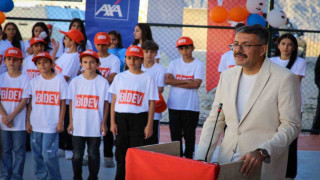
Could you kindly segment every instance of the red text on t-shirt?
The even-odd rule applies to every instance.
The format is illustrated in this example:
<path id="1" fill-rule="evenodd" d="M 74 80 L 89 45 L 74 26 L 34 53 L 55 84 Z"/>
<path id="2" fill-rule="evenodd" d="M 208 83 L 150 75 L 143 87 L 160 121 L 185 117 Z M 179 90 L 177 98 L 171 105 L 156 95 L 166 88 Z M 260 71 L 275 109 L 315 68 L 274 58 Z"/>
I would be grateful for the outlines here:
<path id="1" fill-rule="evenodd" d="M 82 109 L 89 109 L 98 110 L 99 96 L 89 95 L 76 95 L 76 104 L 75 108 Z"/>
<path id="2" fill-rule="evenodd" d="M 39 75 L 40 75 L 40 71 L 39 70 L 31 69 L 27 69 L 27 74 L 30 79 L 31 79 Z"/>
<path id="3" fill-rule="evenodd" d="M 59 92 L 49 91 L 36 91 L 36 95 L 35 104 L 47 105 L 51 105 L 58 106 L 60 105 L 60 94 Z"/>
<path id="4" fill-rule="evenodd" d="M 235 66 L 236 65 L 229 65 L 228 68 L 231 68 Z"/>
<path id="5" fill-rule="evenodd" d="M 176 79 L 179 80 L 187 80 L 194 79 L 194 78 L 193 74 L 192 76 L 183 75 L 179 74 L 176 74 Z"/>
<path id="6" fill-rule="evenodd" d="M 22 96 L 23 89 L 21 88 L 10 88 L 2 87 L 1 90 L 1 101 L 19 102 L 20 102 L 20 100 Z"/>
<path id="7" fill-rule="evenodd" d="M 130 90 L 120 90 L 120 93 L 119 104 L 127 104 L 139 106 L 142 106 L 143 99 L 144 97 L 144 93 L 142 92 Z"/>
<path id="8" fill-rule="evenodd" d="M 55 71 L 57 74 L 61 74 L 62 70 L 63 69 L 56 64 L 55 67 Z"/>
<path id="9" fill-rule="evenodd" d="M 101 74 L 103 77 L 107 77 L 109 75 L 110 69 L 111 68 L 105 68 L 99 67 L 96 69 L 100 70 Z"/>

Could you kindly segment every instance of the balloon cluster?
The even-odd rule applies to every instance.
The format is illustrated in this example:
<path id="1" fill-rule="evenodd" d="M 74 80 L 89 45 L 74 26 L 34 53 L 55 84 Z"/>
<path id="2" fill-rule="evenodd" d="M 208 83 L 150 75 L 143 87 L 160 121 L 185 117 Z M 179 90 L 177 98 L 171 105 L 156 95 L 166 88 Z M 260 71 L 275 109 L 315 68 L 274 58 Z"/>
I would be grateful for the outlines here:
<path id="1" fill-rule="evenodd" d="M 0 0 L 0 23 L 1 25 L 4 21 L 5 23 L 6 17 L 5 15 L 4 12 L 8 12 L 12 10 L 14 8 L 14 4 L 13 0 Z"/>
<path id="2" fill-rule="evenodd" d="M 266 0 L 247 0 L 246 4 L 246 8 L 240 7 L 233 7 L 229 12 L 222 6 L 217 6 L 213 8 L 210 12 L 210 17 L 212 21 L 217 23 L 221 23 L 225 22 L 228 18 L 229 16 L 229 20 L 237 22 L 242 22 L 246 21 L 248 25 L 261 24 L 259 25 L 266 26 L 267 22 L 271 25 L 271 26 L 275 27 L 279 27 L 285 24 L 286 24 L 287 18 L 286 13 L 279 9 L 274 9 L 268 13 L 267 17 L 267 21 L 264 17 L 261 16 L 263 10 L 266 4 Z"/>

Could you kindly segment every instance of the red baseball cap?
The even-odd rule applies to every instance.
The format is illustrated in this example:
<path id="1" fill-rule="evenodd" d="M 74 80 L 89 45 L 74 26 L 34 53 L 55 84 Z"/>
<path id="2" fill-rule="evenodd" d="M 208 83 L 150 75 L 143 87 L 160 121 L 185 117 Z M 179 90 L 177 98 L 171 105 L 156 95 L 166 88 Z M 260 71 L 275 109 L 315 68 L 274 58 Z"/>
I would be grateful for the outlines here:
<path id="1" fill-rule="evenodd" d="M 125 56 L 134 56 L 143 58 L 144 56 L 144 54 L 142 48 L 136 45 L 133 45 L 129 47 L 126 52 Z"/>
<path id="2" fill-rule="evenodd" d="M 176 44 L 176 48 L 177 47 L 185 45 L 193 45 L 193 40 L 191 38 L 187 37 L 182 37 L 178 39 Z"/>
<path id="3" fill-rule="evenodd" d="M 19 48 L 13 47 L 9 48 L 8 48 L 5 53 L 5 58 L 8 57 L 15 57 L 21 59 L 23 58 L 23 56 L 22 52 Z"/>
<path id="4" fill-rule="evenodd" d="M 99 58 L 98 53 L 90 49 L 89 49 L 85 51 L 80 54 L 80 59 L 84 57 L 85 56 L 90 56 L 94 58 L 99 60 L 99 62 L 100 62 Z"/>
<path id="5" fill-rule="evenodd" d="M 94 44 L 104 44 L 109 45 L 110 41 L 110 37 L 108 33 L 104 32 L 98 32 L 95 36 L 94 40 Z"/>
<path id="6" fill-rule="evenodd" d="M 84 36 L 81 31 L 74 29 L 72 29 L 67 32 L 62 31 L 60 30 L 59 32 L 68 36 L 70 39 L 79 44 L 81 44 L 81 40 L 82 41 L 84 40 Z"/>
<path id="7" fill-rule="evenodd" d="M 47 24 L 47 28 L 50 29 L 54 28 L 53 27 L 53 25 L 51 24 Z"/>
<path id="8" fill-rule="evenodd" d="M 52 61 L 53 62 L 52 58 L 50 54 L 46 52 L 42 52 L 38 53 L 36 56 L 33 57 L 32 61 L 35 63 L 37 59 L 42 58 L 46 58 Z"/>
<path id="9" fill-rule="evenodd" d="M 36 43 L 42 42 L 42 43 L 46 44 L 47 42 L 42 39 L 43 38 L 37 37 L 33 37 L 30 42 L 30 46 L 31 46 Z"/>

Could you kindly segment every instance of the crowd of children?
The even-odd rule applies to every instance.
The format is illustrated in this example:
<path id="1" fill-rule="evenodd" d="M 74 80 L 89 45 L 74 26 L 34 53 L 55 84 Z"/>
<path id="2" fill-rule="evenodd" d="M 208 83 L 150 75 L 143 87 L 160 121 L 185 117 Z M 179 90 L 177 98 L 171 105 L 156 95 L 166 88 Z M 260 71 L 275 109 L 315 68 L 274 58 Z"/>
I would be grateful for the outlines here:
<path id="1" fill-rule="evenodd" d="M 98 52 L 94 51 L 90 42 L 86 37 L 84 23 L 79 19 L 75 19 L 70 23 L 69 32 L 60 31 L 64 36 L 63 40 L 57 41 L 51 38 L 52 25 L 46 25 L 42 22 L 36 23 L 32 29 L 32 38 L 28 42 L 23 42 L 17 26 L 13 23 L 7 23 L 4 28 L 2 38 L 0 42 L 0 77 L 1 99 L 0 107 L 1 129 L 1 140 L 3 148 L 0 179 L 22 179 L 28 141 L 30 142 L 34 173 L 37 179 L 62 179 L 59 164 L 59 155 L 62 151 L 66 159 L 72 160 L 74 179 L 82 179 L 82 167 L 85 163 L 89 169 L 89 180 L 97 179 L 100 166 L 100 151 L 101 137 L 103 137 L 105 167 L 114 167 L 113 155 L 113 146 L 115 145 L 115 158 L 117 167 L 115 179 L 125 179 L 125 156 L 128 148 L 159 143 L 159 123 L 162 117 L 161 113 L 166 109 L 166 105 L 161 94 L 167 84 L 171 86 L 168 102 L 171 139 L 181 141 L 183 136 L 186 143 L 184 154 L 181 148 L 181 156 L 193 158 L 195 142 L 195 131 L 199 118 L 199 103 L 197 91 L 204 77 L 204 64 L 192 56 L 194 47 L 192 39 L 188 37 L 181 37 L 177 42 L 177 48 L 182 57 L 172 61 L 167 70 L 158 63 L 160 58 L 159 47 L 153 40 L 149 25 L 140 23 L 135 27 L 134 34 L 135 40 L 128 49 L 123 48 L 120 35 L 117 31 L 103 32 L 97 32 L 94 39 L 94 45 Z"/>

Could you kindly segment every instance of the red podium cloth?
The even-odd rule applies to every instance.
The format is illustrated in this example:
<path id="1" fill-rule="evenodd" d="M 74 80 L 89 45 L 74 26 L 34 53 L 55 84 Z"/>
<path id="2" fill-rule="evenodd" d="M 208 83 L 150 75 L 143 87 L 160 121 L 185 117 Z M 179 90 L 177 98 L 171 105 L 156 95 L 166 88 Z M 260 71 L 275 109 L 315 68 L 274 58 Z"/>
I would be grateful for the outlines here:
<path id="1" fill-rule="evenodd" d="M 184 158 L 163 154 L 154 152 L 146 151 L 134 148 L 129 148 L 127 152 L 126 159 L 126 180 L 179 180 L 177 179 L 185 180 L 213 180 L 217 178 L 219 166 L 215 164 L 204 163 L 202 162 Z"/>

